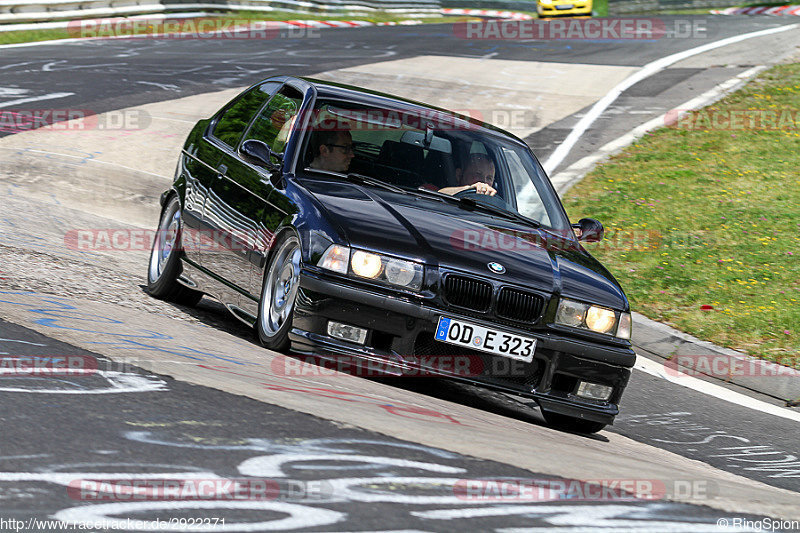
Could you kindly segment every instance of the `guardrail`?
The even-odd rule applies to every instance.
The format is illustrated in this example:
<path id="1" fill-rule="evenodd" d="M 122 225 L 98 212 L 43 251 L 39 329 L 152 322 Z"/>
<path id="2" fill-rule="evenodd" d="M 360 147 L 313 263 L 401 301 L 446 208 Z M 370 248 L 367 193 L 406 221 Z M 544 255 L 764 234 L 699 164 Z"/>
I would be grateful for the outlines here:
<path id="1" fill-rule="evenodd" d="M 466 8 L 485 9 L 502 10 L 521 11 L 536 12 L 536 0 L 439 0 L 442 7 L 449 8 Z"/>
<path id="2" fill-rule="evenodd" d="M 182 12 L 189 11 L 272 11 L 279 10 L 303 12 L 366 12 L 377 10 L 392 12 L 438 13 L 441 6 L 438 0 L 241 0 L 237 1 L 211 0 L 200 2 L 193 0 L 41 0 L 37 1 L 7 0 L 0 0 L 0 24 L 95 18 Z"/>
<path id="3" fill-rule="evenodd" d="M 732 0 L 609 0 L 608 5 L 608 9 L 609 15 L 616 15 L 642 13 L 654 13 L 672 10 L 687 9 L 698 9 L 727 7 L 734 3 Z"/>
<path id="4" fill-rule="evenodd" d="M 0 0 L 0 24 L 55 21 L 94 18 L 177 13 L 192 11 L 221 12 L 242 11 L 268 12 L 276 10 L 307 13 L 367 13 L 375 10 L 421 14 L 439 14 L 442 7 L 493 9 L 524 11 L 536 11 L 536 0 L 204 0 L 33 0 Z M 609 15 L 655 12 L 676 9 L 729 7 L 732 0 L 608 0 Z"/>

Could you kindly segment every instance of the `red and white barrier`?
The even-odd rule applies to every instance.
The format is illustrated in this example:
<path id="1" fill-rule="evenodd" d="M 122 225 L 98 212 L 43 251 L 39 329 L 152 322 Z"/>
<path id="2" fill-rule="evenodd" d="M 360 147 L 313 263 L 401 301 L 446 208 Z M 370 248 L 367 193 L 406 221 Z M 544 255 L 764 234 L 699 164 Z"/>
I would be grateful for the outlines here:
<path id="1" fill-rule="evenodd" d="M 462 15 L 501 18 L 515 20 L 531 20 L 536 17 L 523 13 L 511 11 L 488 10 L 480 9 L 445 8 L 444 7 L 441 11 L 443 15 Z"/>
<path id="2" fill-rule="evenodd" d="M 732 15 L 758 15 L 781 16 L 800 16 L 800 5 L 786 5 L 782 6 L 771 6 L 749 7 L 733 7 L 720 10 L 712 10 L 711 14 Z"/>

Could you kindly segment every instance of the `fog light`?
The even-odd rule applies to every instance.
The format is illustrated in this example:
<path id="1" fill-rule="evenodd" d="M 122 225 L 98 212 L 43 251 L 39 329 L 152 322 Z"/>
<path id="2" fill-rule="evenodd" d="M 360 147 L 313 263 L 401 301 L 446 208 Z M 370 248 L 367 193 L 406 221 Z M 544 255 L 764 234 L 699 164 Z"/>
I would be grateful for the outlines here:
<path id="1" fill-rule="evenodd" d="M 589 382 L 580 382 L 576 396 L 597 400 L 605 401 L 609 399 L 613 391 L 613 387 Z"/>
<path id="2" fill-rule="evenodd" d="M 361 344 L 365 344 L 367 333 L 367 329 L 361 328 L 346 324 L 330 321 L 329 320 L 327 330 L 329 336 L 356 343 Z"/>

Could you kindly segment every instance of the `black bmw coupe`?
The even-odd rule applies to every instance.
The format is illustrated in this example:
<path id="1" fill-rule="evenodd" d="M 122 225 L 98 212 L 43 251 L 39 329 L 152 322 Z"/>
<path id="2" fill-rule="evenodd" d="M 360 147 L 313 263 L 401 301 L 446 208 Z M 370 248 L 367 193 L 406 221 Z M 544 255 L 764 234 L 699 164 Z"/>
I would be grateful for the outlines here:
<path id="1" fill-rule="evenodd" d="M 628 300 L 614 277 L 580 245 L 602 239 L 603 225 L 590 218 L 571 224 L 545 172 L 524 141 L 491 125 L 441 109 L 360 88 L 309 79 L 277 76 L 250 87 L 213 116 L 196 124 L 183 147 L 173 185 L 160 197 L 163 208 L 148 269 L 148 289 L 153 296 L 188 304 L 196 303 L 204 292 L 218 299 L 238 318 L 255 329 L 265 347 L 333 361 L 344 357 L 389 375 L 435 375 L 458 379 L 537 401 L 548 424 L 581 432 L 595 432 L 612 422 L 636 358 L 631 346 L 631 318 Z"/>

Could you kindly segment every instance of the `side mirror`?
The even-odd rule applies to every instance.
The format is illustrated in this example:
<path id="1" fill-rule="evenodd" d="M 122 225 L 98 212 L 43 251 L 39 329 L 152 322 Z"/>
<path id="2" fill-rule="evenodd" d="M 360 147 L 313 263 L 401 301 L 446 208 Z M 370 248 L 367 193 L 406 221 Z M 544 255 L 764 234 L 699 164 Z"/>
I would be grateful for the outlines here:
<path id="1" fill-rule="evenodd" d="M 579 241 L 590 242 L 598 242 L 602 240 L 604 235 L 604 228 L 601 222 L 592 218 L 583 218 L 576 224 L 572 224 L 572 228 L 573 228 Z"/>
<path id="2" fill-rule="evenodd" d="M 272 162 L 272 157 L 282 161 L 282 156 L 271 150 L 264 142 L 254 139 L 249 139 L 242 144 L 239 151 L 240 156 L 245 160 L 251 163 L 264 167 L 273 172 L 280 170 L 281 165 Z"/>

